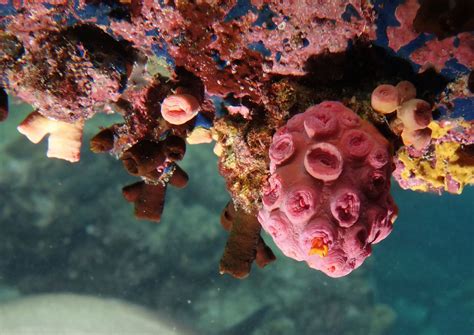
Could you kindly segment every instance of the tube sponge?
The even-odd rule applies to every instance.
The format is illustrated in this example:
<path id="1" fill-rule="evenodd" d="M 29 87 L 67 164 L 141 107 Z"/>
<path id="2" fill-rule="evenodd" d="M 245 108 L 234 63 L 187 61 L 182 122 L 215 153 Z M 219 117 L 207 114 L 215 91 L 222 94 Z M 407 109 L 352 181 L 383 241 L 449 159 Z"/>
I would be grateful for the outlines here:
<path id="1" fill-rule="evenodd" d="M 303 113 L 295 115 L 282 127 L 277 130 L 269 150 L 271 174 L 266 184 L 262 188 L 262 208 L 258 214 L 259 222 L 285 255 L 299 261 L 306 261 L 310 267 L 320 270 L 333 278 L 346 275 L 359 266 L 371 253 L 371 245 L 380 242 L 390 233 L 397 209 L 389 192 L 392 167 L 388 141 L 371 125 L 362 119 L 341 103 L 334 101 L 326 101 L 309 108 Z"/>

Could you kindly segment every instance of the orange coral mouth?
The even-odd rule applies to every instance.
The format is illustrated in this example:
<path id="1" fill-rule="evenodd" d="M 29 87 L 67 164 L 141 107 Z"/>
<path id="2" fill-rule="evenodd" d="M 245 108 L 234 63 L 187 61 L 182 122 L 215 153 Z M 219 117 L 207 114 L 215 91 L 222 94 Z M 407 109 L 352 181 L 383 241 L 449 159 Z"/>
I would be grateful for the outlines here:
<path id="1" fill-rule="evenodd" d="M 325 243 L 324 242 L 322 238 L 316 237 L 318 238 L 314 238 L 312 242 L 312 246 L 309 252 L 309 255 L 314 255 L 316 254 L 320 256 L 320 257 L 324 257 L 327 256 L 328 252 L 328 245 Z"/>

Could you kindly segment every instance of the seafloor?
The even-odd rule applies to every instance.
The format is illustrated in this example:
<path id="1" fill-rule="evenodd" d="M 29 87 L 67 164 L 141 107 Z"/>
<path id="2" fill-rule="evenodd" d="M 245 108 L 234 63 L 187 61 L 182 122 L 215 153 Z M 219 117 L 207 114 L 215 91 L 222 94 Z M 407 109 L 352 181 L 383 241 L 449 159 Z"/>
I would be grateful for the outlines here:
<path id="1" fill-rule="evenodd" d="M 25 105 L 13 105 L 9 120 L 0 125 L 0 237 L 0 300 L 39 292 L 73 292 L 105 297 L 116 297 L 147 306 L 177 325 L 185 325 L 198 334 L 361 334 L 471 334 L 474 329 L 474 246 L 471 239 L 474 234 L 474 189 L 468 187 L 461 196 L 424 194 L 401 190 L 393 183 L 393 193 L 400 208 L 400 216 L 393 232 L 364 265 L 345 278 L 332 279 L 284 256 L 274 247 L 278 260 L 264 269 L 255 268 L 247 279 L 241 281 L 219 273 L 217 267 L 227 235 L 218 222 L 220 212 L 229 199 L 224 183 L 217 172 L 216 159 L 210 146 L 191 146 L 182 165 L 184 169 L 192 172 L 189 186 L 180 193 L 171 188 L 167 195 L 167 208 L 160 224 L 135 221 L 130 205 L 122 200 L 121 187 L 134 181 L 110 156 L 95 156 L 83 147 L 81 162 L 72 166 L 65 161 L 46 159 L 44 142 L 41 150 L 13 132 L 16 126 L 30 110 Z M 88 123 L 84 143 L 97 132 L 98 126 L 112 124 L 111 116 L 101 116 Z M 272 240 L 264 235 L 265 240 L 272 246 Z"/>

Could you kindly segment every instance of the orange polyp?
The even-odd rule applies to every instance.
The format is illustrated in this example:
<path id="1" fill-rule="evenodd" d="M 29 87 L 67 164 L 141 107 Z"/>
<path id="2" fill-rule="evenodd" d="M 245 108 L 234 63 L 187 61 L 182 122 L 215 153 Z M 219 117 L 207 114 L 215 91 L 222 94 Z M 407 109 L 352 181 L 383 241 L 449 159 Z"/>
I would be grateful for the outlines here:
<path id="1" fill-rule="evenodd" d="M 320 257 L 324 257 L 327 256 L 328 252 L 328 245 L 325 243 L 324 242 L 322 238 L 317 237 L 315 238 L 314 238 L 312 242 L 312 246 L 309 252 L 309 255 L 314 255 L 316 254 L 320 256 Z"/>

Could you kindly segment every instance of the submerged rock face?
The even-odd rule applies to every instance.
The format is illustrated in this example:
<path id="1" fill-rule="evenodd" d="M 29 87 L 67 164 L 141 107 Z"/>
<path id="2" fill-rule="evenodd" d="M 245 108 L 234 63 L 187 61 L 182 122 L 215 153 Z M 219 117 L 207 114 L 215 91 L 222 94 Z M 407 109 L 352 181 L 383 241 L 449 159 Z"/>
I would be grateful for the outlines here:
<path id="1" fill-rule="evenodd" d="M 310 267 L 320 270 L 332 277 L 338 277 L 346 275 L 359 266 L 371 253 L 371 245 L 380 242 L 391 232 L 393 223 L 396 217 L 397 208 L 390 194 L 390 175 L 392 171 L 391 157 L 387 140 L 371 125 L 342 104 L 334 101 L 326 101 L 309 108 L 303 113 L 294 116 L 281 128 L 275 134 L 269 151 L 271 176 L 263 189 L 262 208 L 259 213 L 259 221 L 285 255 L 300 261 L 306 261 Z"/>

